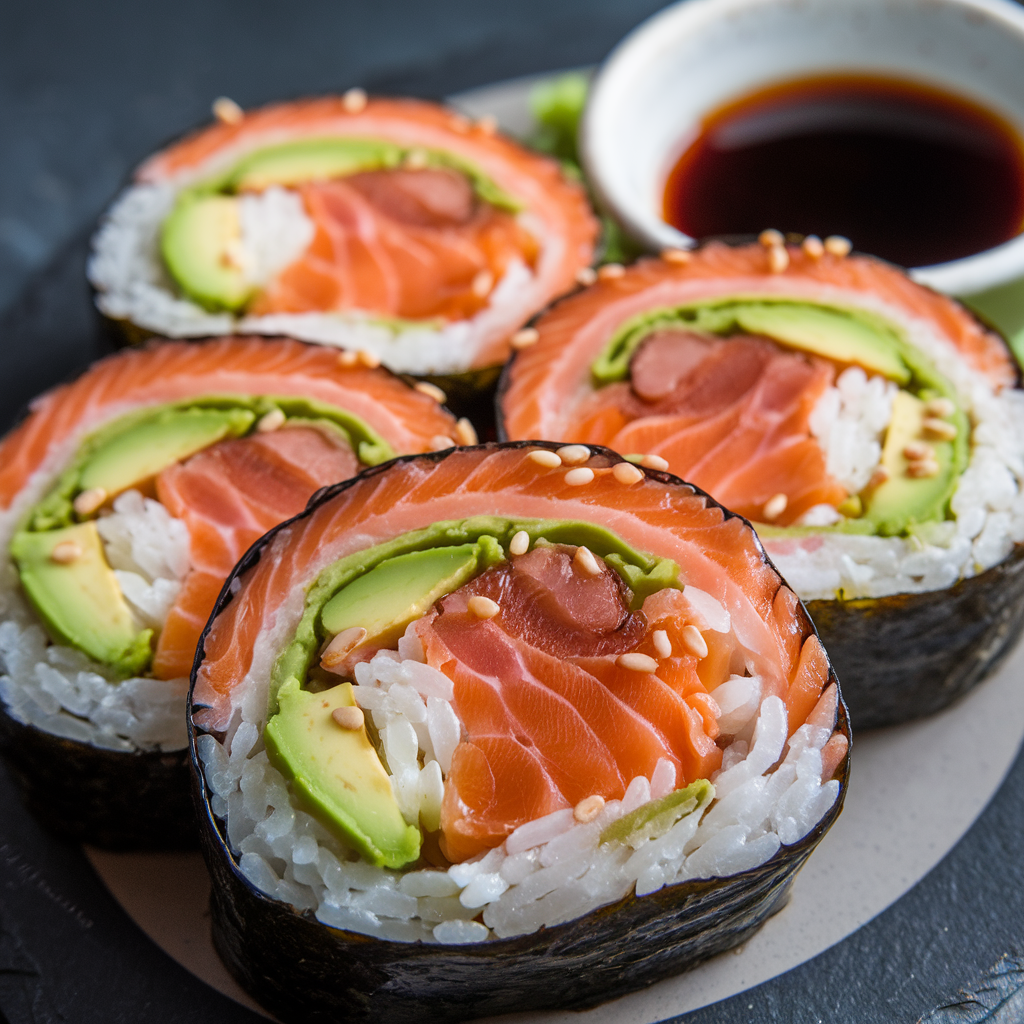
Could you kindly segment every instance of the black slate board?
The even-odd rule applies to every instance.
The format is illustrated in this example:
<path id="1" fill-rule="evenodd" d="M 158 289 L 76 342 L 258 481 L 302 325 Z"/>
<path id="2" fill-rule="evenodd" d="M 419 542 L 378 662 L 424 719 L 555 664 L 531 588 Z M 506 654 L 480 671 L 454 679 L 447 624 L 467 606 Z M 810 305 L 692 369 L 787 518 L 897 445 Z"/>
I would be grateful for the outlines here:
<path id="1" fill-rule="evenodd" d="M 657 0 L 513 0 L 486 6 L 467 0 L 377 0 L 307 0 L 286 5 L 250 0 L 182 0 L 158 7 L 124 1 L 86 4 L 55 0 L 33 4 L 0 3 L 0 400 L 0 430 L 8 428 L 30 397 L 81 368 L 111 344 L 90 304 L 84 273 L 88 238 L 97 217 L 138 160 L 168 139 L 207 118 L 211 98 L 223 93 L 248 106 L 275 98 L 359 86 L 436 97 L 499 79 L 599 61 L 623 33 L 658 8 Z M 924 880 L 879 917 L 819 957 L 748 992 L 678 1019 L 690 1024 L 728 1024 L 801 1021 L 914 1022 L 937 1006 L 956 1001 L 960 988 L 976 989 L 1001 957 L 1024 954 L 1024 862 L 1019 853 L 1024 826 L 1024 758 L 1018 758 L 1006 781 L 973 828 Z M 123 913 L 78 849 L 48 837 L 17 801 L 11 781 L 0 771 L 0 1024 L 104 1024 L 145 1021 L 149 1024 L 253 1024 L 264 1019 L 215 992 L 161 952 Z M 1003 973 L 1004 985 L 1019 984 L 1019 973 Z"/>

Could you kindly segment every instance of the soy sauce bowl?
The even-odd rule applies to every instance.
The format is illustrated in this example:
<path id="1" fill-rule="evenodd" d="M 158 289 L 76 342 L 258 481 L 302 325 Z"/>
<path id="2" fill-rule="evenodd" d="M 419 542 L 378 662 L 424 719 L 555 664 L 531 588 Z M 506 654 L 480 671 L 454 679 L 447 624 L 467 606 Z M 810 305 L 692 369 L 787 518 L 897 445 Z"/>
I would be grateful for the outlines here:
<path id="1" fill-rule="evenodd" d="M 599 200 L 635 239 L 652 250 L 691 247 L 697 241 L 664 221 L 662 211 L 666 179 L 678 157 L 698 135 L 704 117 L 725 104 L 770 85 L 802 78 L 848 74 L 894 78 L 918 83 L 961 96 L 993 112 L 1024 138 L 1024 8 L 1007 0 L 688 0 L 656 14 L 623 40 L 607 59 L 594 81 L 581 126 L 580 148 L 585 170 Z M 1012 284 L 1020 320 L 1024 322 L 1024 233 L 1005 243 L 964 258 L 911 270 L 916 280 L 943 291 L 969 297 Z"/>

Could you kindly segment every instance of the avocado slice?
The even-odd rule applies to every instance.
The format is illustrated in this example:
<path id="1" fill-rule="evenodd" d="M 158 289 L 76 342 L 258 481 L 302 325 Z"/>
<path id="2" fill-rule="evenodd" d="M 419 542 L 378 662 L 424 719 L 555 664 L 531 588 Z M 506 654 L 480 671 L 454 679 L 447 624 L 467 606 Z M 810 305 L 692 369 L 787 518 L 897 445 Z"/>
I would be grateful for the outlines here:
<path id="1" fill-rule="evenodd" d="M 368 631 L 364 643 L 385 646 L 395 643 L 409 623 L 425 614 L 434 603 L 476 575 L 478 566 L 488 561 L 480 541 L 456 546 L 428 548 L 387 559 L 342 589 L 323 608 L 321 620 L 324 632 L 334 635 L 352 627 L 362 627 Z"/>
<path id="2" fill-rule="evenodd" d="M 868 494 L 863 518 L 875 524 L 878 533 L 885 536 L 894 536 L 904 532 L 912 524 L 944 518 L 946 504 L 953 494 L 961 468 L 957 456 L 957 447 L 953 441 L 928 440 L 940 471 L 932 477 L 911 477 L 907 472 L 909 464 L 903 453 L 908 444 L 922 440 L 925 402 L 902 389 L 894 397 L 892 415 L 883 447 L 881 464 L 888 473 L 888 479 Z M 958 426 L 961 433 L 967 425 L 962 421 Z"/>
<path id="3" fill-rule="evenodd" d="M 644 804 L 607 826 L 602 832 L 599 839 L 600 844 L 618 842 L 638 849 L 645 841 L 663 836 L 681 819 L 697 811 L 702 812 L 711 802 L 715 795 L 715 786 L 708 779 L 699 779 L 684 788 L 676 790 L 659 799 Z"/>
<path id="4" fill-rule="evenodd" d="M 399 868 L 418 859 L 421 841 L 420 829 L 404 822 L 388 776 L 363 726 L 353 730 L 339 726 L 331 716 L 336 708 L 355 705 L 351 684 L 344 683 L 316 694 L 300 688 L 297 680 L 292 680 L 278 691 L 279 712 L 266 725 L 264 736 L 268 757 L 289 780 L 314 813 L 343 835 L 370 862 L 380 867 Z"/>
<path id="5" fill-rule="evenodd" d="M 181 461 L 227 437 L 238 437 L 248 432 L 256 418 L 255 413 L 247 409 L 168 408 L 112 437 L 93 451 L 81 466 L 78 485 L 83 490 L 100 487 L 109 495 L 114 495 L 134 485 L 153 477 L 166 467 Z"/>
<path id="6" fill-rule="evenodd" d="M 168 270 L 187 295 L 210 311 L 237 311 L 247 303 L 255 291 L 255 286 L 247 280 L 245 269 L 233 251 L 241 245 L 241 224 L 237 197 L 227 195 L 184 193 L 162 226 L 161 251 Z"/>
<path id="7" fill-rule="evenodd" d="M 90 521 L 62 529 L 39 533 L 23 531 L 16 534 L 10 545 L 10 554 L 18 567 L 23 588 L 54 641 L 72 645 L 126 677 L 144 671 L 151 659 L 151 630 L 138 630 L 112 570 L 106 562 L 96 523 Z M 70 561 L 54 560 L 54 550 L 60 544 L 78 553 Z"/>

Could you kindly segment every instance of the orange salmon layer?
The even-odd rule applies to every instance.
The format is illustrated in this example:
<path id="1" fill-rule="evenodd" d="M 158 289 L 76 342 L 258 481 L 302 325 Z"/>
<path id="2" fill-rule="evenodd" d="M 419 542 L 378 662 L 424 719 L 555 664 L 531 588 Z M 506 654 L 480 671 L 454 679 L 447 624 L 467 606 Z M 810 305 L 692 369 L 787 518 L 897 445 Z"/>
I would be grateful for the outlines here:
<path id="1" fill-rule="evenodd" d="M 762 678 L 762 698 L 778 695 L 788 707 L 790 736 L 816 709 L 830 683 L 829 663 L 800 603 L 766 560 L 751 527 L 687 485 L 665 482 L 653 473 L 628 486 L 614 477 L 615 455 L 597 451 L 587 463 L 595 478 L 583 487 L 565 482 L 565 470 L 544 468 L 529 458 L 527 446 L 487 446 L 404 460 L 327 492 L 306 514 L 267 541 L 258 563 L 244 574 L 233 598 L 214 619 L 206 639 L 194 693 L 196 725 L 215 731 L 224 729 L 247 685 L 258 685 L 267 665 L 254 663 L 254 646 L 261 633 L 284 614 L 297 625 L 299 611 L 282 607 L 298 587 L 307 588 L 333 561 L 432 523 L 482 515 L 591 522 L 612 530 L 634 549 L 676 560 L 683 583 L 713 595 L 730 614 L 730 630 L 712 631 L 683 589 L 660 590 L 630 612 L 628 588 L 602 560 L 597 574 L 573 567 L 573 547 L 540 547 L 489 570 L 441 601 L 416 625 L 429 663 L 452 678 L 463 734 L 446 781 L 441 821 L 443 850 L 454 861 L 499 844 L 517 826 L 592 795 L 619 798 L 635 775 L 649 775 L 662 757 L 676 766 L 678 786 L 708 775 L 721 766 L 716 707 L 710 693 L 741 665 Z M 702 659 L 691 654 L 683 631 L 692 624 L 701 627 L 709 651 Z M 621 654 L 646 654 L 659 662 L 655 673 L 619 665 Z M 499 613 L 485 620 L 470 612 L 470 598 L 479 595 L 497 602 Z M 673 653 L 662 657 L 654 640 L 655 630 L 665 630 Z M 845 739 L 829 748 L 831 769 L 845 753 Z"/>
<path id="2" fill-rule="evenodd" d="M 0 508 L 7 509 L 38 470 L 59 471 L 51 462 L 54 455 L 69 459 L 84 436 L 132 410 L 211 395 L 263 395 L 314 399 L 359 416 L 398 452 L 431 451 L 437 437 L 455 435 L 455 420 L 431 398 L 418 392 L 384 370 L 344 366 L 334 351 L 289 340 L 227 338 L 205 343 L 165 342 L 119 353 L 97 363 L 73 382 L 38 397 L 28 418 L 0 442 Z M 191 567 L 158 640 L 152 671 L 157 678 L 174 678 L 189 674 L 197 640 L 228 572 L 245 550 L 268 529 L 301 511 L 312 494 L 321 487 L 352 476 L 361 466 L 346 440 L 311 427 L 287 427 L 218 443 L 182 463 L 167 468 L 153 481 L 139 482 L 189 527 Z"/>
<path id="3" fill-rule="evenodd" d="M 590 367 L 623 323 L 644 312 L 720 297 L 783 297 L 850 306 L 889 307 L 897 316 L 926 322 L 933 332 L 950 340 L 973 368 L 986 375 L 997 389 L 1015 383 L 1016 372 L 1005 346 L 953 300 L 915 284 L 896 268 L 868 257 L 808 256 L 800 247 L 790 247 L 787 270 L 773 273 L 763 246 L 732 247 L 712 242 L 691 255 L 688 261 L 645 260 L 557 304 L 536 323 L 540 340 L 517 355 L 509 368 L 501 404 L 504 433 L 509 439 L 545 438 L 606 445 L 620 452 L 661 455 L 671 471 L 711 492 L 722 503 L 748 517 L 761 519 L 766 502 L 781 492 L 789 501 L 775 522 L 789 525 L 815 504 L 838 505 L 848 494 L 826 471 L 824 455 L 808 424 L 815 404 L 834 379 L 837 367 L 828 361 L 786 349 L 764 338 L 708 339 L 682 329 L 659 328 L 643 342 L 632 360 L 631 380 L 594 388 Z"/>
<path id="4" fill-rule="evenodd" d="M 364 172 L 340 179 L 310 183 L 299 188 L 317 233 L 307 252 L 279 276 L 253 306 L 252 313 L 328 311 L 355 308 L 403 318 L 468 319 L 488 305 L 489 293 L 514 258 L 533 270 L 533 280 L 513 299 L 513 308 L 489 320 L 472 366 L 490 366 L 507 360 L 511 333 L 554 298 L 574 288 L 576 272 L 591 263 L 599 227 L 581 185 L 566 178 L 557 162 L 496 133 L 488 122 L 474 122 L 439 105 L 416 100 L 372 98 L 360 106 L 339 96 L 276 104 L 247 113 L 236 123 L 211 125 L 154 156 L 138 170 L 138 181 L 191 181 L 220 170 L 257 149 L 304 139 L 356 137 L 387 140 L 404 147 L 441 151 L 472 163 L 524 207 L 521 215 L 508 214 L 476 199 L 465 175 L 441 169 L 404 169 Z"/>

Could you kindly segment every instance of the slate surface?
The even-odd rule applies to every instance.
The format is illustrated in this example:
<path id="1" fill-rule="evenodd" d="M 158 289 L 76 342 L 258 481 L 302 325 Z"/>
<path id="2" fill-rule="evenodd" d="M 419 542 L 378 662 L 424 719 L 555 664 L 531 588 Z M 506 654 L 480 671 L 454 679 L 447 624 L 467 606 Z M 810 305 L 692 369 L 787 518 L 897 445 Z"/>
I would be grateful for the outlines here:
<path id="1" fill-rule="evenodd" d="M 207 118 L 211 99 L 224 93 L 244 104 L 355 86 L 434 97 L 509 77 L 599 61 L 623 33 L 659 7 L 657 0 L 510 0 L 485 6 L 474 0 L 270 3 L 181 0 L 160 6 L 39 0 L 31 5 L 2 0 L 0 15 L 0 430 L 7 428 L 30 397 L 83 366 L 110 344 L 91 305 L 84 274 L 88 238 L 97 217 L 137 162 L 165 141 Z M 687 1024 L 808 1021 L 910 1022 L 949 1004 L 937 1020 L 1000 1020 L 1021 1001 L 1018 957 L 1024 952 L 1024 758 L 1019 758 L 997 796 L 965 838 L 922 882 L 877 919 L 817 958 L 760 987 L 685 1017 Z M 8 778 L 0 771 L 0 1024 L 112 1023 L 117 1022 L 255 1024 L 260 1018 L 208 988 L 162 953 L 138 930 L 103 887 L 79 850 L 48 838 L 18 804 Z M 967 992 L 994 991 L 1003 1010 L 988 1010 Z"/>

